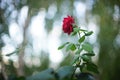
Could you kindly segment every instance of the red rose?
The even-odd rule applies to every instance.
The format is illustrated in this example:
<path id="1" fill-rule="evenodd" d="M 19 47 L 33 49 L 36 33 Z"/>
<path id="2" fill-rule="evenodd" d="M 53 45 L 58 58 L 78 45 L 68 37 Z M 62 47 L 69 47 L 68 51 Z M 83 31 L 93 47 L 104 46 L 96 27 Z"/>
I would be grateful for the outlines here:
<path id="1" fill-rule="evenodd" d="M 72 25 L 74 22 L 74 18 L 72 16 L 68 16 L 64 18 L 63 23 L 63 24 L 62 28 L 65 34 L 66 32 L 69 36 L 72 31 L 73 33 L 73 25 Z"/>

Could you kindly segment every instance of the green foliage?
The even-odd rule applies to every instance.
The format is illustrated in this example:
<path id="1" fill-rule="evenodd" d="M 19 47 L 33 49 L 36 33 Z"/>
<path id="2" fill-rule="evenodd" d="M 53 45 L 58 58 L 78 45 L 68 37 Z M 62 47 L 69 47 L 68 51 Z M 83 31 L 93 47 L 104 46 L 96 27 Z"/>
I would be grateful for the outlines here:
<path id="1" fill-rule="evenodd" d="M 85 40 L 85 36 L 83 35 L 79 40 L 78 39 L 79 43 L 81 43 Z"/>
<path id="2" fill-rule="evenodd" d="M 70 51 L 75 51 L 75 54 L 71 64 L 75 66 L 76 68 L 74 69 L 79 68 L 80 70 L 80 72 L 86 72 L 87 71 L 88 72 L 99 73 L 97 66 L 92 62 L 92 57 L 95 56 L 94 52 L 93 51 L 93 47 L 89 44 L 91 43 L 85 42 L 85 38 L 88 36 L 90 36 L 93 32 L 94 31 L 89 31 L 82 29 L 79 28 L 79 27 L 75 27 L 74 26 L 73 31 L 71 35 L 72 36 L 79 35 L 79 38 L 77 44 L 76 44 L 69 42 L 69 43 L 66 47 L 66 51 L 72 50 Z M 61 46 L 58 48 L 62 49 L 67 44 L 63 44 L 61 48 Z M 85 51 L 86 52 L 82 53 L 83 49 Z M 82 33 L 82 37 L 81 35 Z"/>
<path id="3" fill-rule="evenodd" d="M 26 78 L 26 80 L 73 80 L 71 79 L 75 80 L 74 75 L 75 75 L 74 73 L 77 67 L 80 68 L 81 72 L 83 72 L 87 70 L 93 72 L 98 73 L 97 66 L 93 63 L 92 62 L 91 57 L 95 55 L 93 52 L 93 50 L 92 46 L 88 43 L 83 43 L 85 39 L 85 35 L 83 35 L 83 36 L 79 38 L 78 43 L 76 44 L 69 42 L 67 42 L 62 45 L 58 48 L 59 50 L 65 48 L 66 46 L 66 51 L 72 50 L 70 51 L 75 51 L 75 55 L 73 61 L 72 59 L 72 64 L 75 64 L 75 66 L 66 66 L 62 67 L 56 71 L 52 69 L 48 69 L 41 72 L 39 72 L 33 75 Z M 83 33 L 87 31 L 86 30 L 82 30 L 77 28 L 76 27 L 75 32 L 79 33 L 79 31 L 82 31 Z M 84 50 L 88 53 L 85 53 L 81 55 L 79 54 Z M 82 64 L 81 62 L 82 60 Z"/>
<path id="4" fill-rule="evenodd" d="M 95 56 L 95 54 L 93 53 L 85 53 L 82 55 L 91 56 Z"/>
<path id="5" fill-rule="evenodd" d="M 99 73 L 97 66 L 93 63 L 89 62 L 85 65 L 87 65 L 87 70 L 91 71 L 97 74 Z"/>
<path id="6" fill-rule="evenodd" d="M 74 30 L 72 31 L 76 32 L 79 32 L 80 30 L 80 28 L 78 27 L 73 28 Z"/>
<path id="7" fill-rule="evenodd" d="M 82 47 L 85 51 L 92 52 L 93 50 L 92 46 L 88 43 L 84 43 L 82 46 Z"/>
<path id="8" fill-rule="evenodd" d="M 81 57 L 84 62 L 90 62 L 91 60 L 90 56 L 84 55 L 81 56 Z"/>
<path id="9" fill-rule="evenodd" d="M 85 35 L 85 36 L 89 36 L 94 32 L 92 31 L 88 31 L 90 32 L 86 32 Z"/>
<path id="10" fill-rule="evenodd" d="M 76 54 L 80 54 L 83 49 L 84 48 L 80 48 L 74 53 Z"/>
<path id="11" fill-rule="evenodd" d="M 73 64 L 77 61 L 79 60 L 80 55 L 78 53 L 76 56 L 75 54 L 72 64 Z"/>
<path id="12" fill-rule="evenodd" d="M 80 30 L 80 28 L 76 27 L 74 27 L 73 30 L 72 34 L 70 35 L 75 36 Z"/>
<path id="13" fill-rule="evenodd" d="M 66 47 L 66 51 L 70 51 L 68 50 L 74 51 L 76 48 L 75 44 L 71 43 Z"/>
<path id="14" fill-rule="evenodd" d="M 74 31 L 74 32 L 71 33 L 72 36 L 74 36 L 78 33 Z"/>

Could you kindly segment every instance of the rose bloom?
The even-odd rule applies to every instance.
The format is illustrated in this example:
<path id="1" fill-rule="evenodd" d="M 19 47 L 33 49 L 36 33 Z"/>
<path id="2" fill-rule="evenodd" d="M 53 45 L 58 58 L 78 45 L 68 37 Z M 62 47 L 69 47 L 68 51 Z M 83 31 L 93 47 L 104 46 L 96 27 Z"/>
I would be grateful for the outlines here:
<path id="1" fill-rule="evenodd" d="M 65 34 L 66 32 L 69 36 L 72 31 L 73 33 L 73 25 L 72 25 L 74 22 L 74 18 L 72 16 L 68 16 L 64 18 L 63 23 L 63 24 L 62 28 Z"/>

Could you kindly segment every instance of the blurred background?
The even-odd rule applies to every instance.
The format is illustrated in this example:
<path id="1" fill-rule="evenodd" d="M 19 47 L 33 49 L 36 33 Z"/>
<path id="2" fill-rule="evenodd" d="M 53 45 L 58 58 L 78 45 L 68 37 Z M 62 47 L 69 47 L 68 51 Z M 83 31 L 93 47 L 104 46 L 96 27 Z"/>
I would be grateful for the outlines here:
<path id="1" fill-rule="evenodd" d="M 84 29 L 91 30 L 95 33 L 86 40 L 89 42 L 93 45 L 95 54 L 97 55 L 93 58 L 93 61 L 97 64 L 100 71 L 100 73 L 98 79 L 101 80 L 119 80 L 120 73 L 120 0 L 0 0 L 0 72 L 3 72 L 4 75 L 13 76 L 28 76 L 48 68 L 52 68 L 56 69 L 62 66 L 66 65 L 70 65 L 71 62 L 74 55 L 65 52 L 65 50 L 58 50 L 58 47 L 62 44 L 68 41 L 73 41 L 74 43 L 77 39 L 75 35 L 75 37 L 71 37 L 66 34 L 65 35 L 62 31 L 62 19 L 68 15 L 72 15 L 75 19 L 76 24 L 82 28 Z"/>

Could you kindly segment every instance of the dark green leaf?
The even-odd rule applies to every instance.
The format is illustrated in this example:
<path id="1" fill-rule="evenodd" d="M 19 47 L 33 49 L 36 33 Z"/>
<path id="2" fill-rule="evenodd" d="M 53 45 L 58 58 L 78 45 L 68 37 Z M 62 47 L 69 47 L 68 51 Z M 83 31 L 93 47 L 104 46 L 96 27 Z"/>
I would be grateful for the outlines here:
<path id="1" fill-rule="evenodd" d="M 89 36 L 94 32 L 92 31 L 85 33 L 85 36 Z"/>
<path id="2" fill-rule="evenodd" d="M 95 54 L 93 53 L 86 53 L 82 55 L 91 56 L 95 56 Z"/>
<path id="3" fill-rule="evenodd" d="M 72 43 L 70 44 L 66 47 L 66 51 L 72 50 L 73 52 L 76 48 L 75 44 Z"/>
<path id="4" fill-rule="evenodd" d="M 98 74 L 99 72 L 97 66 L 93 63 L 87 63 L 87 70 L 90 71 L 91 71 Z"/>
<path id="5" fill-rule="evenodd" d="M 71 35 L 74 36 L 78 33 L 76 32 L 72 32 Z"/>
<path id="6" fill-rule="evenodd" d="M 84 63 L 80 65 L 80 67 L 81 73 L 85 67 L 86 63 Z"/>
<path id="7" fill-rule="evenodd" d="M 83 55 L 80 57 L 84 60 L 82 61 L 90 62 L 91 60 L 91 58 L 89 56 Z"/>
<path id="8" fill-rule="evenodd" d="M 92 46 L 88 43 L 84 43 L 82 46 L 82 47 L 85 51 L 92 52 L 93 50 Z"/>
<path id="9" fill-rule="evenodd" d="M 59 80 L 63 80 L 67 78 L 68 79 L 70 79 L 72 75 L 74 72 L 75 68 L 72 66 L 63 66 L 65 67 L 61 67 L 57 72 L 58 76 L 59 76 Z"/>
<path id="10" fill-rule="evenodd" d="M 59 47 L 58 46 L 58 50 L 62 49 L 63 48 L 68 44 L 70 43 L 68 42 L 65 43 Z"/>
<path id="11" fill-rule="evenodd" d="M 82 36 L 79 40 L 78 39 L 79 43 L 81 43 L 85 40 L 85 36 Z"/>

